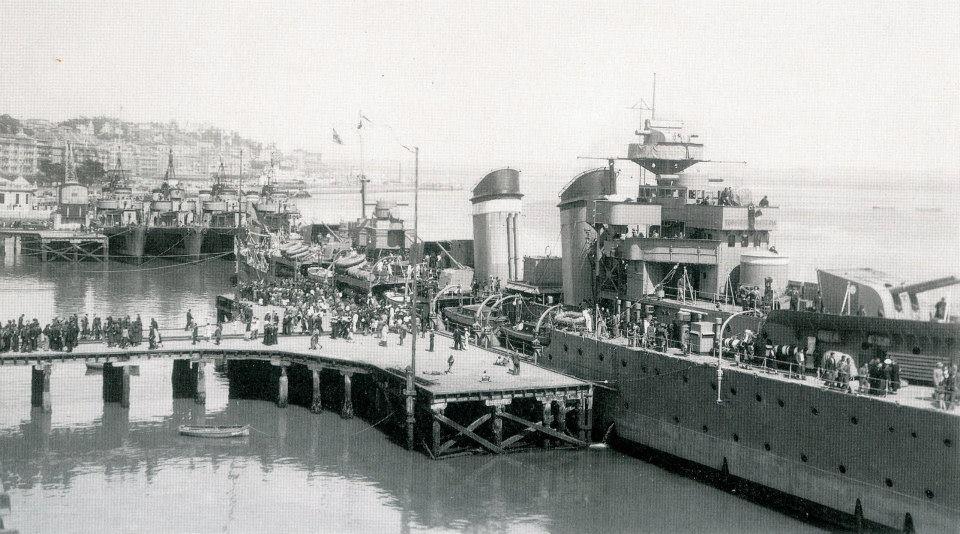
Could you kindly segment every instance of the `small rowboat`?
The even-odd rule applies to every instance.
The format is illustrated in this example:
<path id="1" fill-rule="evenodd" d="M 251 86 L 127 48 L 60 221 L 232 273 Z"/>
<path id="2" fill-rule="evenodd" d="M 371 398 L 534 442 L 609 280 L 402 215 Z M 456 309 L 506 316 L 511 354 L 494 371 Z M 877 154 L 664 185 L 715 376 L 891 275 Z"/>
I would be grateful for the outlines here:
<path id="1" fill-rule="evenodd" d="M 188 436 L 210 438 L 228 438 L 249 436 L 250 432 L 250 425 L 230 425 L 218 426 L 196 425 L 182 425 L 178 427 L 179 434 Z"/>

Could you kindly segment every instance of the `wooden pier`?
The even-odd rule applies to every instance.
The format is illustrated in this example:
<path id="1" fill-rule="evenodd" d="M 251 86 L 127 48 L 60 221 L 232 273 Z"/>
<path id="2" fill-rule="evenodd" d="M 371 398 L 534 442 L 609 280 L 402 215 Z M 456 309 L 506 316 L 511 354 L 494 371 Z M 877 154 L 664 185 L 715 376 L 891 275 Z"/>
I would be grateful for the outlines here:
<path id="1" fill-rule="evenodd" d="M 0 240 L 13 237 L 14 243 L 14 253 L 17 249 L 17 239 L 20 243 L 19 249 L 22 254 L 39 257 L 43 262 L 60 260 L 70 262 L 93 261 L 109 261 L 109 249 L 107 236 L 99 233 L 76 230 L 57 230 L 0 228 Z M 0 251 L 6 248 L 0 246 Z"/>
<path id="2" fill-rule="evenodd" d="M 358 336 L 350 340 L 322 338 L 318 350 L 310 350 L 308 336 L 281 336 L 276 345 L 266 346 L 259 340 L 245 340 L 236 332 L 225 334 L 220 346 L 206 340 L 195 345 L 181 333 L 165 338 L 162 347 L 149 351 L 146 344 L 122 349 L 97 342 L 83 342 L 72 352 L 1 353 L 0 366 L 32 365 L 32 402 L 35 407 L 47 411 L 54 409 L 50 401 L 50 388 L 56 386 L 54 369 L 57 363 L 71 361 L 103 364 L 103 400 L 129 406 L 132 383 L 129 366 L 159 358 L 174 359 L 174 397 L 194 397 L 197 402 L 205 402 L 205 364 L 212 363 L 228 370 L 231 392 L 275 401 L 279 407 L 297 403 L 316 412 L 335 401 L 342 417 L 353 417 L 355 412 L 411 448 L 418 448 L 436 459 L 467 454 L 488 453 L 499 454 L 528 449 L 584 447 L 589 443 L 592 429 L 593 387 L 590 383 L 528 363 L 521 363 L 519 375 L 508 372 L 508 366 L 496 365 L 499 354 L 473 345 L 454 352 L 450 338 L 436 335 L 434 352 L 429 350 L 429 340 L 420 338 L 414 392 L 406 389 L 411 340 L 400 346 L 396 335 L 390 335 L 384 347 L 375 336 Z M 413 427 L 414 443 L 404 438 Z M 454 361 L 451 367 L 447 360 L 452 354 Z M 241 323 L 229 323 L 235 329 Z"/>

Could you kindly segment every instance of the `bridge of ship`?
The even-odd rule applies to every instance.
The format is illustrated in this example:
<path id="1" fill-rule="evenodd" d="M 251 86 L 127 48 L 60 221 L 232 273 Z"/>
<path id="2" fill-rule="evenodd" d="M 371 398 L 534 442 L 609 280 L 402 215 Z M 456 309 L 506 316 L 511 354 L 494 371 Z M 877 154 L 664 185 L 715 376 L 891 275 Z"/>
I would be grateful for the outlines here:
<path id="1" fill-rule="evenodd" d="M 374 336 L 359 336 L 350 341 L 321 338 L 321 349 L 311 352 L 306 336 L 280 336 L 276 345 L 265 346 L 259 341 L 244 340 L 237 334 L 226 335 L 219 346 L 206 340 L 195 345 L 181 334 L 178 339 L 164 339 L 163 346 L 150 351 L 145 344 L 129 348 L 108 347 L 98 342 L 83 342 L 71 352 L 0 353 L 0 366 L 32 366 L 32 404 L 42 410 L 52 410 L 49 394 L 53 364 L 68 362 L 103 363 L 103 400 L 130 406 L 131 366 L 157 359 L 174 359 L 174 396 L 192 396 L 199 402 L 205 402 L 205 367 L 206 363 L 269 362 L 278 375 L 276 400 L 279 406 L 287 405 L 290 372 L 312 378 L 313 411 L 322 409 L 321 372 L 328 370 L 341 374 L 343 383 L 342 416 L 353 417 L 352 377 L 363 374 L 367 397 L 392 403 L 410 428 L 415 428 L 424 439 L 408 444 L 408 448 L 421 445 L 434 458 L 473 453 L 503 453 L 535 446 L 576 447 L 586 446 L 591 432 L 593 391 L 591 383 L 523 362 L 519 376 L 507 373 L 507 367 L 495 365 L 498 353 L 471 345 L 464 351 L 451 351 L 449 337 L 437 336 L 437 350 L 430 352 L 424 346 L 418 350 L 415 394 L 407 395 L 406 383 L 410 352 L 409 344 L 401 347 L 393 336 L 384 348 Z M 450 353 L 456 358 L 451 373 L 445 373 Z M 378 408 L 368 417 L 375 422 L 384 416 Z"/>

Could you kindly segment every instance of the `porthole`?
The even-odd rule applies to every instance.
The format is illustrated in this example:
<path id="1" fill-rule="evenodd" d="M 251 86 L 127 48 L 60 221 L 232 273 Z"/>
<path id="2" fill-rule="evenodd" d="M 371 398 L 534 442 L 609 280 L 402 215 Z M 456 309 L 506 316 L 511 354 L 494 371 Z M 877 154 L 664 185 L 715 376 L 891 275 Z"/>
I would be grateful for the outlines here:
<path id="1" fill-rule="evenodd" d="M 583 352 L 582 348 L 578 348 L 577 351 L 578 355 L 582 356 L 583 354 Z"/>
<path id="2" fill-rule="evenodd" d="M 801 461 L 805 463 L 808 462 L 808 458 L 805 454 L 801 454 L 800 457 Z"/>
<path id="3" fill-rule="evenodd" d="M 568 352 L 568 348 L 569 349 L 567 344 L 564 344 L 563 347 L 564 352 Z"/>
<path id="4" fill-rule="evenodd" d="M 769 443 L 764 443 L 764 448 L 766 451 L 770 451 L 771 449 L 771 447 Z"/>
<path id="5" fill-rule="evenodd" d="M 851 424 L 856 425 L 859 423 L 858 418 L 855 416 L 854 416 L 850 418 L 850 420 Z"/>
<path id="6" fill-rule="evenodd" d="M 895 428 L 892 426 L 888 427 L 888 433 L 893 433 L 895 432 Z"/>
<path id="7" fill-rule="evenodd" d="M 735 387 L 731 387 L 730 390 L 731 394 L 735 396 L 736 394 L 737 396 L 737 389 Z"/>
<path id="8" fill-rule="evenodd" d="M 598 354 L 598 359 L 601 361 L 605 360 L 604 359 L 604 355 L 601 353 Z"/>
<path id="9" fill-rule="evenodd" d="M 676 416 L 674 416 L 673 419 L 674 423 L 680 424 L 680 418 Z"/>
<path id="10" fill-rule="evenodd" d="M 689 379 L 689 377 L 688 376 L 684 374 L 682 377 L 682 381 L 685 383 L 688 383 Z"/>
<path id="11" fill-rule="evenodd" d="M 647 373 L 648 369 L 646 365 L 641 365 L 641 370 L 643 373 Z"/>
<path id="12" fill-rule="evenodd" d="M 890 478 L 886 478 L 885 481 L 885 485 L 888 487 L 893 487 L 893 482 Z"/>
<path id="13" fill-rule="evenodd" d="M 914 439 L 918 438 L 918 435 L 916 431 L 912 431 L 911 433 L 911 437 L 916 438 Z"/>
<path id="14" fill-rule="evenodd" d="M 920 355 L 921 353 L 922 352 L 920 347 L 914 346 L 912 350 L 912 353 L 915 355 Z"/>
<path id="15" fill-rule="evenodd" d="M 762 396 L 760 394 L 756 394 L 755 397 L 756 401 L 758 402 L 762 402 Z"/>
<path id="16" fill-rule="evenodd" d="M 781 408 L 785 407 L 785 402 L 782 400 L 784 399 L 778 399 L 777 402 L 780 408 L 781 406 Z"/>
<path id="17" fill-rule="evenodd" d="M 627 361 L 625 360 L 621 360 L 621 364 L 623 368 L 627 367 Z"/>
<path id="18" fill-rule="evenodd" d="M 819 413 L 818 409 L 815 407 L 811 407 L 811 413 L 814 415 L 818 415 Z"/>
<path id="19" fill-rule="evenodd" d="M 946 438 L 945 440 L 944 438 L 944 445 L 947 447 L 951 447 L 953 443 L 951 439 L 950 438 Z"/>
<path id="20" fill-rule="evenodd" d="M 655 375 L 660 375 L 660 372 L 658 368 L 655 368 L 654 371 Z"/>
<path id="21" fill-rule="evenodd" d="M 716 383 L 711 381 L 710 386 L 711 390 L 714 390 L 715 392 L 717 385 L 716 387 Z"/>
<path id="22" fill-rule="evenodd" d="M 734 433 L 732 437 L 733 437 L 734 442 L 739 442 L 739 438 L 738 434 Z"/>
<path id="23" fill-rule="evenodd" d="M 844 473 L 846 473 L 846 467 L 842 464 L 841 463 L 838 467 L 839 472 L 843 474 Z"/>
<path id="24" fill-rule="evenodd" d="M 930 499 L 933 499 L 934 497 L 935 496 L 933 491 L 929 489 L 926 489 L 925 492 L 926 497 Z"/>
<path id="25" fill-rule="evenodd" d="M 551 360 L 553 359 L 553 357 L 552 353 L 550 354 L 548 354 L 548 359 Z"/>
<path id="26" fill-rule="evenodd" d="M 709 431 L 709 428 L 705 425 L 702 426 L 702 431 L 705 433 Z"/>

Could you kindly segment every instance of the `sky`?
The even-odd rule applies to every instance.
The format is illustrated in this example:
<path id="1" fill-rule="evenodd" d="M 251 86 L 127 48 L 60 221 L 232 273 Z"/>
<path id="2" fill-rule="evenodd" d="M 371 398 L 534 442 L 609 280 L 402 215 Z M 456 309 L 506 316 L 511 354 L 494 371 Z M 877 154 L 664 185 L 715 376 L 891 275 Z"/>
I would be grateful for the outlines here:
<path id="1" fill-rule="evenodd" d="M 630 107 L 642 100 L 650 104 L 654 72 L 657 77 L 657 117 L 680 119 L 701 136 L 711 159 L 743 160 L 758 168 L 845 166 L 957 173 L 960 155 L 960 2 L 645 2 L 231 2 L 7 2 L 0 3 L 0 111 L 21 118 L 59 119 L 106 114 L 134 121 L 190 121 L 211 123 L 284 148 L 320 150 L 331 157 L 355 157 L 358 112 L 372 121 L 364 131 L 367 157 L 398 157 L 400 143 L 419 146 L 424 159 L 486 169 L 505 165 L 569 168 L 585 165 L 576 157 L 622 155 L 641 119 Z M 331 142 L 333 127 L 345 140 L 343 148 Z"/>

